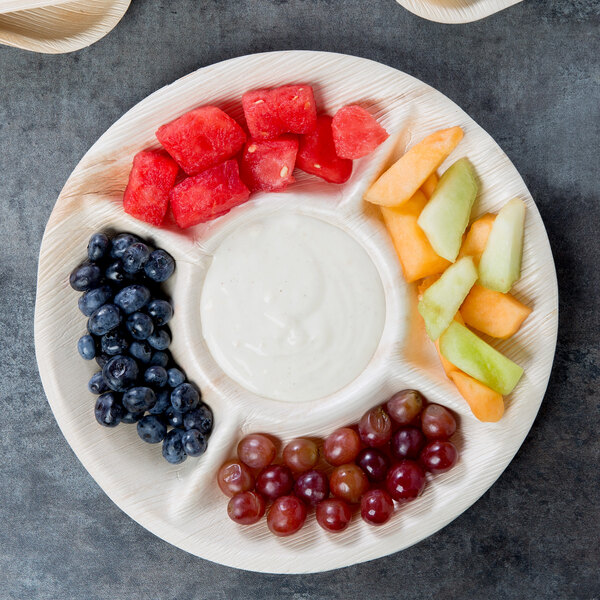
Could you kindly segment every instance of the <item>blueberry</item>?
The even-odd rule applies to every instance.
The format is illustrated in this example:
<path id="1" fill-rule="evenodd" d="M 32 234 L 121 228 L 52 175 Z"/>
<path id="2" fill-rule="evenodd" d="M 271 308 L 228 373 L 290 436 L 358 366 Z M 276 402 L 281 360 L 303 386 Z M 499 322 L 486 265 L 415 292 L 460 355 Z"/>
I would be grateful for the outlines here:
<path id="1" fill-rule="evenodd" d="M 140 362 L 143 364 L 147 364 L 150 363 L 152 355 L 152 350 L 147 341 L 133 341 L 129 347 L 129 353 Z"/>
<path id="2" fill-rule="evenodd" d="M 171 337 L 167 329 L 157 329 L 147 337 L 149 343 L 154 349 L 159 350 L 166 350 L 169 346 L 171 342 Z"/>
<path id="3" fill-rule="evenodd" d="M 97 354 L 95 358 L 96 362 L 100 368 L 103 368 L 104 366 L 108 361 L 111 357 L 108 355 L 101 353 L 103 354 Z"/>
<path id="4" fill-rule="evenodd" d="M 149 258 L 145 265 L 144 269 L 147 276 L 152 280 L 156 282 L 164 282 L 172 275 L 175 269 L 175 261 L 167 252 L 161 249 L 158 249 L 151 253 Z"/>
<path id="5" fill-rule="evenodd" d="M 133 244 L 141 241 L 138 237 L 132 234 L 128 233 L 123 233 L 116 235 L 112 242 L 111 256 L 117 258 L 121 258 L 125 252 L 127 248 Z"/>
<path id="6" fill-rule="evenodd" d="M 163 414 L 171 406 L 170 399 L 170 391 L 167 389 L 156 392 L 156 402 L 153 407 L 147 411 L 151 414 Z"/>
<path id="7" fill-rule="evenodd" d="M 115 329 L 102 336 L 101 343 L 102 352 L 111 356 L 124 353 L 129 348 L 129 342 L 124 332 L 119 329 Z"/>
<path id="8" fill-rule="evenodd" d="M 160 366 L 150 366 L 144 373 L 144 380 L 147 384 L 157 388 L 165 387 L 167 383 L 168 376 L 167 372 L 165 368 Z"/>
<path id="9" fill-rule="evenodd" d="M 189 456 L 196 457 L 201 455 L 206 451 L 207 445 L 207 440 L 204 434 L 195 429 L 192 429 L 187 431 L 183 434 L 181 439 L 184 451 Z"/>
<path id="10" fill-rule="evenodd" d="M 169 356 L 166 352 L 160 351 L 155 351 L 152 355 L 150 362 L 151 365 L 157 365 L 166 368 L 169 362 Z"/>
<path id="11" fill-rule="evenodd" d="M 167 371 L 168 378 L 167 382 L 170 388 L 175 388 L 185 382 L 186 377 L 184 373 L 179 369 L 174 367 Z"/>
<path id="12" fill-rule="evenodd" d="M 91 393 L 95 395 L 99 395 L 109 391 L 109 387 L 104 379 L 101 371 L 98 371 L 91 377 L 88 383 L 88 388 Z"/>
<path id="13" fill-rule="evenodd" d="M 182 442 L 183 430 L 175 428 L 168 432 L 163 442 L 162 451 L 163 456 L 170 464 L 178 464 L 184 461 L 187 457 Z"/>
<path id="14" fill-rule="evenodd" d="M 86 292 L 79 298 L 78 305 L 80 310 L 85 316 L 89 317 L 93 312 L 106 303 L 112 298 L 112 289 L 107 285 L 103 285 L 103 286 L 91 289 Z"/>
<path id="15" fill-rule="evenodd" d="M 93 263 L 87 263 L 79 266 L 72 271 L 69 280 L 71 287 L 75 290 L 84 292 L 99 286 L 102 280 L 102 272 L 99 266 Z"/>
<path id="16" fill-rule="evenodd" d="M 122 261 L 119 258 L 108 265 L 105 270 L 105 275 L 106 279 L 112 282 L 117 283 L 121 283 L 125 281 L 127 277 L 127 275 L 124 270 Z"/>
<path id="17" fill-rule="evenodd" d="M 140 310 L 147 304 L 151 297 L 150 290 L 144 286 L 134 284 L 126 287 L 117 293 L 114 300 L 114 304 L 118 306 L 125 314 L 130 314 Z"/>
<path id="18" fill-rule="evenodd" d="M 128 412 L 124 412 L 124 414 L 121 420 L 122 423 L 131 424 L 137 423 L 139 421 L 143 418 L 144 414 L 143 412 L 137 412 L 137 413 L 126 411 Z"/>
<path id="19" fill-rule="evenodd" d="M 93 312 L 88 321 L 88 328 L 89 332 L 97 336 L 101 336 L 118 327 L 122 320 L 122 316 L 119 308 L 113 304 L 105 304 Z"/>
<path id="20" fill-rule="evenodd" d="M 92 360 L 96 355 L 96 346 L 94 338 L 90 335 L 83 335 L 78 341 L 77 346 L 80 356 L 86 360 Z"/>
<path id="21" fill-rule="evenodd" d="M 153 444 L 161 442 L 165 437 L 167 433 L 167 427 L 161 418 L 154 415 L 146 415 L 137 423 L 137 430 L 138 434 L 143 441 Z"/>
<path id="22" fill-rule="evenodd" d="M 171 404 L 176 410 L 184 412 L 194 408 L 197 406 L 200 400 L 200 395 L 197 389 L 191 383 L 183 383 L 174 389 L 171 393 Z"/>
<path id="23" fill-rule="evenodd" d="M 168 423 L 172 426 L 178 428 L 182 427 L 184 422 L 184 413 L 173 408 L 172 404 L 166 409 L 165 413 L 164 413 Z"/>
<path id="24" fill-rule="evenodd" d="M 135 312 L 128 317 L 126 323 L 126 327 L 133 338 L 137 340 L 145 340 L 150 337 L 154 330 L 154 324 L 149 316 L 140 312 Z M 153 344 L 149 341 L 150 345 Z"/>
<path id="25" fill-rule="evenodd" d="M 132 358 L 122 355 L 118 355 L 109 359 L 104 366 L 102 372 L 105 380 L 110 388 L 115 391 L 125 391 L 133 386 L 139 374 L 139 370 L 136 361 Z"/>
<path id="26" fill-rule="evenodd" d="M 136 273 L 142 269 L 150 257 L 150 251 L 147 245 L 142 242 L 136 242 L 128 247 L 123 254 L 122 259 L 125 271 L 131 274 Z"/>
<path id="27" fill-rule="evenodd" d="M 97 422 L 101 425 L 108 427 L 114 427 L 118 425 L 121 420 L 124 413 L 123 408 L 119 401 L 119 395 L 112 392 L 106 392 L 97 398 L 94 411 Z"/>
<path id="28" fill-rule="evenodd" d="M 154 406 L 156 399 L 154 391 L 148 387 L 132 387 L 123 394 L 122 403 L 126 410 L 132 412 L 140 412 L 142 413 Z"/>
<path id="29" fill-rule="evenodd" d="M 206 404 L 202 403 L 196 408 L 187 412 L 184 416 L 184 426 L 186 430 L 195 429 L 206 435 L 210 434 L 213 427 L 213 415 L 211 409 Z"/>
<path id="30" fill-rule="evenodd" d="M 106 256 L 110 247 L 110 241 L 106 235 L 102 233 L 95 233 L 90 238 L 87 249 L 89 261 L 98 261 Z"/>
<path id="31" fill-rule="evenodd" d="M 168 301 L 159 299 L 153 299 L 148 303 L 147 310 L 148 314 L 150 315 L 157 326 L 161 326 L 167 324 L 171 319 L 173 315 L 173 310 L 172 306 Z"/>

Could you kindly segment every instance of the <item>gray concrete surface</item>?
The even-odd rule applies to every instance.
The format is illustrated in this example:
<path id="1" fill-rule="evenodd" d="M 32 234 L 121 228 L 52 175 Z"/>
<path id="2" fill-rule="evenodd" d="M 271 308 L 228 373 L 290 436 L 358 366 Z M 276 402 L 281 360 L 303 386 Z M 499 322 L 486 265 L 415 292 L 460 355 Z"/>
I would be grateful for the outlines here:
<path id="1" fill-rule="evenodd" d="M 0 599 L 189 599 L 232 600 L 257 598 L 326 599 L 599 599 L 599 473 L 600 321 L 599 166 L 600 0 L 528 0 L 481 22 L 453 27 L 425 22 L 390 0 L 135 0 L 119 27 L 96 45 L 71 55 L 43 56 L 0 46 L 0 552 Z M 545 221 L 556 260 L 561 296 L 560 334 L 554 369 L 543 407 L 523 447 L 501 478 L 479 502 L 445 529 L 409 550 L 364 565 L 313 576 L 268 576 L 234 570 L 197 559 L 157 539 L 122 513 L 87 474 L 64 440 L 48 406 L 38 376 L 33 347 L 33 319 L 38 251 L 44 228 L 58 192 L 85 151 L 123 112 L 158 88 L 201 66 L 243 54 L 278 49 L 328 50 L 364 56 L 397 67 L 429 83 L 457 102 L 502 145 L 528 184 Z"/>

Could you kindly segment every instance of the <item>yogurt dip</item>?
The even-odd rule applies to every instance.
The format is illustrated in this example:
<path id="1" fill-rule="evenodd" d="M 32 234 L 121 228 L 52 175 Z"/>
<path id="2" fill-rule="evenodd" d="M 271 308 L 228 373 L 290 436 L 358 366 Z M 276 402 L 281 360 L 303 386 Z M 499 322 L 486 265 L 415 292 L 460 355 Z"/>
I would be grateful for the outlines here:
<path id="1" fill-rule="evenodd" d="M 365 368 L 374 354 L 382 333 L 385 319 L 385 298 L 382 282 L 375 266 L 362 246 L 346 232 L 317 218 L 296 214 L 285 214 L 265 217 L 237 228 L 218 246 L 206 277 L 201 298 L 201 319 L 204 336 L 212 356 L 227 375 L 248 390 L 267 398 L 293 402 L 319 399 L 337 391 L 355 379 Z"/>

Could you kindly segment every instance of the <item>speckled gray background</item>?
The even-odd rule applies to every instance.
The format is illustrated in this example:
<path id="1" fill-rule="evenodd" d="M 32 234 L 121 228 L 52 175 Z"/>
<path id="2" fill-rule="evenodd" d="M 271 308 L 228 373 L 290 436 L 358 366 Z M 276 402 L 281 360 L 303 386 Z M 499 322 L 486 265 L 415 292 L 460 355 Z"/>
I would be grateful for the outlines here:
<path id="1" fill-rule="evenodd" d="M 391 0 L 136 0 L 116 30 L 92 47 L 66 56 L 45 56 L 0 46 L 0 599 L 103 599 L 339 599 L 600 599 L 599 507 L 600 287 L 599 199 L 600 99 L 600 0 L 528 0 L 485 20 L 464 26 L 445 26 L 418 19 Z M 269 576 L 233 570 L 195 558 L 155 538 L 121 512 L 87 474 L 63 439 L 43 394 L 35 362 L 33 332 L 37 258 L 44 227 L 60 189 L 85 151 L 121 114 L 151 92 L 201 66 L 242 54 L 281 49 L 329 50 L 367 57 L 406 71 L 432 85 L 458 103 L 500 143 L 528 184 L 546 224 L 557 266 L 561 301 L 560 331 L 555 364 L 545 401 L 527 440 L 502 477 L 478 503 L 442 531 L 409 550 L 369 563 L 315 576 Z"/>

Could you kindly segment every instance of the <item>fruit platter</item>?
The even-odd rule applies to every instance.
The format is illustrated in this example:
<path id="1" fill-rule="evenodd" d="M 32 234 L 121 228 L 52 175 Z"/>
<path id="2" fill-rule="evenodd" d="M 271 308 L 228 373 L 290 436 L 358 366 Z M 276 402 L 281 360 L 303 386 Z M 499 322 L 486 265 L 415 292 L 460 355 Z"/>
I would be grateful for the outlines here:
<path id="1" fill-rule="evenodd" d="M 543 223 L 523 180 L 502 150 L 468 115 L 440 93 L 404 73 L 364 59 L 329 53 L 292 51 L 247 56 L 206 67 L 154 93 L 123 116 L 91 148 L 69 178 L 50 217 L 41 247 L 35 322 L 36 353 L 44 388 L 63 434 L 90 474 L 121 509 L 157 536 L 197 556 L 237 568 L 267 572 L 305 573 L 339 568 L 399 551 L 434 533 L 466 510 L 493 484 L 517 452 L 535 418 L 547 385 L 557 339 L 557 288 L 553 260 Z"/>

